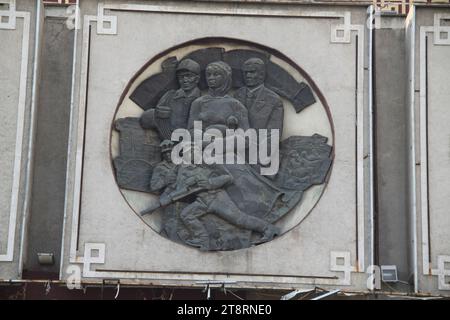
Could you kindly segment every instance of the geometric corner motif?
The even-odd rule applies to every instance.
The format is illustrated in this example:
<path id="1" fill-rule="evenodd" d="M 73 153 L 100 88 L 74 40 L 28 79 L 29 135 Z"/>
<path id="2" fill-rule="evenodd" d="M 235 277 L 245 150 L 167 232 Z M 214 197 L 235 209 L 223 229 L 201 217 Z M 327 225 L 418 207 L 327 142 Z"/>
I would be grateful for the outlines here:
<path id="1" fill-rule="evenodd" d="M 344 15 L 344 22 L 345 23 L 334 26 L 332 26 L 331 31 L 331 43 L 350 43 L 351 41 L 351 33 L 352 29 L 351 22 L 351 13 L 349 12 L 345 12 Z"/>
<path id="2" fill-rule="evenodd" d="M 102 35 L 117 35 L 117 16 L 106 16 L 104 13 L 105 9 L 104 7 L 104 3 L 99 3 L 98 7 L 97 20 L 97 34 Z"/>
<path id="3" fill-rule="evenodd" d="M 438 289 L 441 290 L 450 290 L 450 281 L 446 282 L 446 277 L 450 277 L 450 268 L 446 269 L 445 267 L 446 263 L 450 265 L 450 256 L 446 256 L 440 255 L 438 258 L 437 269 L 433 269 L 431 273 L 432 275 L 437 276 L 438 276 Z"/>
<path id="4" fill-rule="evenodd" d="M 6 4 L 7 6 L 7 10 L 0 10 L 0 29 L 13 30 L 17 29 L 16 28 L 16 0 L 0 0 L 0 4 Z"/>
<path id="5" fill-rule="evenodd" d="M 450 14 L 435 14 L 434 17 L 434 45 L 450 45 L 450 26 L 443 26 L 441 22 L 443 20 L 450 20 Z"/>
<path id="6" fill-rule="evenodd" d="M 106 245 L 99 243 L 85 243 L 84 257 L 82 258 L 83 266 L 83 277 L 88 278 L 92 278 L 96 277 L 97 273 L 91 270 L 91 265 L 96 264 L 105 264 L 105 255 Z"/>
<path id="7" fill-rule="evenodd" d="M 344 277 L 340 279 L 338 284 L 340 285 L 351 286 L 351 273 L 356 271 L 356 267 L 351 265 L 351 257 L 350 252 L 346 251 L 331 251 L 330 254 L 330 271 L 336 272 L 340 272 L 344 273 Z"/>

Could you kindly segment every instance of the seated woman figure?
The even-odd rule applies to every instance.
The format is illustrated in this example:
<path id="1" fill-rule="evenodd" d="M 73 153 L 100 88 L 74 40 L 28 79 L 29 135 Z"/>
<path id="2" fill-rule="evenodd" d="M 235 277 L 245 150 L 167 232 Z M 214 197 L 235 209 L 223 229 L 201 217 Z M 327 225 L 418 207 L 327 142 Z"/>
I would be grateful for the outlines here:
<path id="1" fill-rule="evenodd" d="M 194 121 L 201 121 L 204 130 L 215 128 L 219 130 L 224 134 L 226 129 L 232 129 L 239 128 L 245 130 L 249 128 L 248 112 L 245 106 L 236 99 L 228 95 L 232 85 L 232 70 L 230 66 L 224 62 L 218 61 L 208 65 L 206 69 L 206 78 L 209 89 L 207 94 L 195 100 L 191 107 L 188 125 L 188 129 L 194 129 Z"/>

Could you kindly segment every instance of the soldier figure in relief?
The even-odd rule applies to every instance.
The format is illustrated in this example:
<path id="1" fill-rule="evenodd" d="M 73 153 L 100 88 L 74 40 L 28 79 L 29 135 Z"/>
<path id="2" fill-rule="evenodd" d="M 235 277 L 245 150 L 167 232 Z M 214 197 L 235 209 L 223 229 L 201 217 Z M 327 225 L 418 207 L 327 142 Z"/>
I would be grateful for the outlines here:
<path id="1" fill-rule="evenodd" d="M 179 166 L 177 178 L 176 189 L 171 193 L 161 199 L 161 204 L 166 205 L 172 203 L 173 199 L 183 194 L 190 195 L 195 194 L 195 201 L 190 204 L 180 212 L 180 218 L 191 234 L 191 239 L 186 240 L 186 243 L 204 250 L 210 250 L 209 239 L 209 233 L 200 219 L 207 214 L 213 214 L 234 225 L 240 228 L 257 232 L 262 234 L 261 242 L 269 241 L 279 234 L 278 228 L 260 218 L 245 213 L 239 209 L 230 197 L 225 189 L 229 185 L 233 183 L 233 177 L 221 166 L 210 166 L 192 165 L 188 164 Z"/>
<path id="2" fill-rule="evenodd" d="M 200 97 L 201 93 L 198 85 L 200 78 L 201 69 L 198 63 L 190 59 L 185 59 L 180 62 L 176 70 L 176 74 L 180 87 L 178 90 L 169 90 L 159 101 L 155 109 L 151 109 L 145 112 L 141 118 L 141 124 L 144 129 L 156 129 L 163 140 L 170 140 L 173 131 L 180 128 L 187 128 L 188 120 L 193 101 Z"/>
<path id="3" fill-rule="evenodd" d="M 161 152 L 163 160 L 154 168 L 150 183 L 150 188 L 152 192 L 160 192 L 163 190 L 166 192 L 170 192 L 171 186 L 175 184 L 177 176 L 177 167 L 171 160 L 171 152 L 173 148 L 174 144 L 172 141 L 166 140 L 161 143 Z"/>

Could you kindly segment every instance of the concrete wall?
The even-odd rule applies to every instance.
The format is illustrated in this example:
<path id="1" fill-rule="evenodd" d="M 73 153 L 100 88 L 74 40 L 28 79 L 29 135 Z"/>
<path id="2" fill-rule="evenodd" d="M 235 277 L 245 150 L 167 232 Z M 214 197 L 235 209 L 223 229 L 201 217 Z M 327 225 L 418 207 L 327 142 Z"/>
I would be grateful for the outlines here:
<path id="1" fill-rule="evenodd" d="M 248 274 L 232 277 L 236 287 L 306 287 L 316 285 L 347 290 L 366 290 L 366 274 L 362 273 L 372 259 L 369 165 L 369 33 L 365 27 L 366 7 L 248 4 L 200 3 L 178 6 L 178 11 L 223 12 L 232 9 L 259 10 L 257 15 L 198 14 L 120 11 L 98 10 L 97 1 L 81 1 L 82 15 L 113 23 L 99 30 L 96 21 L 91 21 L 90 61 L 87 122 L 81 114 L 83 91 L 87 84 L 82 73 L 88 45 L 83 29 L 77 32 L 77 45 L 73 46 L 75 32 L 65 28 L 65 9 L 48 9 L 41 35 L 42 50 L 36 103 L 32 103 L 36 6 L 34 1 L 17 0 L 17 11 L 30 13 L 30 27 L 24 99 L 20 99 L 21 61 L 24 19 L 19 16 L 15 30 L 0 28 L 0 51 L 9 63 L 0 63 L 0 97 L 2 116 L 0 130 L 1 155 L 0 216 L 0 256 L 7 254 L 10 214 L 16 212 L 12 258 L 6 257 L 0 263 L 0 279 L 20 278 L 22 267 L 32 275 L 43 272 L 53 277 L 59 272 L 62 279 L 68 278 L 67 266 L 80 267 L 84 280 L 99 281 L 103 278 L 117 278 L 130 282 L 196 286 L 200 280 L 224 280 L 213 273 L 218 271 Z M 336 131 L 336 161 L 330 181 L 320 202 L 301 224 L 279 239 L 266 245 L 238 252 L 208 255 L 174 244 L 156 234 L 157 221 L 139 219 L 124 199 L 133 202 L 138 211 L 143 199 L 117 188 L 110 166 L 110 128 L 119 98 L 133 75 L 154 55 L 176 44 L 204 36 L 226 36 L 254 41 L 282 51 L 308 72 L 324 95 L 330 107 Z M 382 17 L 381 28 L 374 31 L 374 65 L 375 175 L 374 180 L 376 225 L 375 262 L 382 265 L 397 265 L 400 279 L 409 283 L 390 284 L 398 291 L 414 291 L 435 294 L 448 294 L 448 267 L 450 252 L 448 205 L 450 162 L 448 147 L 448 77 L 450 73 L 449 46 L 444 35 L 450 27 L 449 21 L 436 19 L 439 14 L 450 14 L 449 8 L 418 8 L 409 15 L 406 25 L 402 17 Z M 355 106 L 356 30 L 350 31 L 350 42 L 333 43 L 330 32 L 338 25 L 362 26 L 365 39 L 359 51 L 363 58 L 361 95 L 363 99 L 360 132 L 360 169 L 365 178 L 358 183 L 355 178 L 359 160 L 355 156 L 356 144 L 347 137 L 357 135 Z M 301 14 L 316 14 L 321 12 L 350 13 L 351 25 L 343 18 L 302 18 Z M 36 258 L 39 252 L 54 253 L 56 260 L 53 266 L 40 266 Z M 18 165 L 15 159 L 18 132 L 23 134 L 22 157 Z M 266 277 L 250 276 L 258 273 L 316 277 L 311 282 L 298 277 Z M 348 264 L 332 266 L 331 252 L 342 254 Z M 291 122 L 305 128 L 315 120 L 303 115 Z M 85 189 L 81 202 L 81 216 L 74 215 L 81 183 Z M 118 115 L 138 115 L 139 110 L 123 106 Z M 85 171 L 83 177 L 76 174 L 81 154 L 84 158 Z M 275 10 L 301 17 L 270 17 Z M 362 199 L 358 224 L 356 194 L 358 189 Z M 36 127 L 31 127 L 33 104 L 36 109 Z M 75 51 L 75 80 L 72 84 L 72 64 Z M 12 200 L 17 193 L 17 208 L 11 212 Z M 179 272 L 179 276 L 157 273 L 170 270 Z M 79 134 L 85 124 L 87 133 L 85 141 Z M 34 139 L 34 152 L 30 152 L 30 133 Z M 331 281 L 322 279 L 319 275 L 339 278 Z M 356 253 L 362 250 L 365 254 L 357 262 Z M 85 153 L 76 153 L 85 142 L 86 149 Z M 75 100 L 71 110 L 70 101 L 72 92 Z M 443 40 L 434 39 L 435 34 L 442 35 Z M 32 194 L 26 190 L 32 181 Z M 34 156 L 29 167 L 28 155 Z M 113 28 L 117 17 L 117 33 Z M 144 1 L 148 5 L 158 1 Z"/>
<path id="2" fill-rule="evenodd" d="M 450 220 L 448 215 L 450 187 L 448 180 L 450 169 L 448 142 L 450 133 L 448 124 L 450 120 L 448 109 L 450 98 L 447 79 L 450 71 L 450 40 L 449 26 L 450 12 L 448 8 L 439 10 L 430 8 L 418 7 L 416 11 L 415 30 L 415 45 L 412 49 L 415 54 L 414 74 L 415 92 L 414 108 L 415 120 L 415 130 L 414 135 L 416 172 L 415 180 L 416 200 L 417 242 L 416 251 L 417 257 L 418 289 L 422 292 L 438 292 L 443 294 L 450 289 L 449 281 L 450 243 Z"/>
<path id="3" fill-rule="evenodd" d="M 24 215 L 28 212 L 30 169 L 29 154 L 30 156 L 31 134 L 35 104 L 33 99 L 37 90 L 33 90 L 35 70 L 35 38 L 37 7 L 34 1 L 19 1 L 1 5 L 0 44 L 0 50 L 2 58 L 0 65 L 0 105 L 2 116 L 0 120 L 0 143 L 1 147 L 0 160 L 0 204 L 0 279 L 17 279 L 21 273 L 22 250 L 24 241 L 25 220 Z"/>
<path id="4" fill-rule="evenodd" d="M 171 8 L 165 3 L 160 7 L 142 7 L 150 12 L 116 11 L 105 11 L 103 17 L 113 22 L 107 30 L 98 29 L 98 22 L 92 22 L 90 37 L 86 24 L 79 34 L 77 49 L 77 70 L 75 84 L 76 99 L 74 110 L 71 157 L 69 161 L 69 187 L 67 191 L 67 204 L 62 277 L 67 278 L 66 267 L 82 263 L 84 279 L 119 278 L 125 281 L 198 285 L 198 281 L 225 279 L 220 273 L 235 273 L 233 277 L 226 277 L 226 281 L 235 281 L 236 287 L 282 287 L 319 285 L 364 290 L 366 285 L 365 268 L 371 261 L 369 222 L 368 163 L 368 85 L 369 66 L 368 37 L 365 28 L 366 8 L 334 7 L 271 7 L 233 6 L 222 4 L 213 7 L 204 4 L 186 5 L 179 4 L 175 12 L 160 12 Z M 210 36 L 237 38 L 262 44 L 281 51 L 306 70 L 325 96 L 330 108 L 335 130 L 336 159 L 330 181 L 320 202 L 301 224 L 278 239 L 262 246 L 234 252 L 206 253 L 179 245 L 161 237 L 137 216 L 128 205 L 116 184 L 110 165 L 109 141 L 111 125 L 120 96 L 131 78 L 147 61 L 160 52 L 186 41 Z M 82 15 L 101 19 L 102 11 L 93 0 L 81 5 Z M 229 13 L 247 9 L 247 14 L 224 15 L 212 14 L 219 12 Z M 299 124 L 312 110 L 296 116 Z M 290 18 L 271 16 L 275 9 Z M 321 118 L 311 117 L 311 123 L 321 123 Z M 343 24 L 344 28 L 341 33 L 334 29 Z M 124 116 L 137 111 L 123 111 Z M 120 0 L 109 3 L 118 6 Z M 89 81 L 84 77 L 89 69 Z M 135 32 L 141 29 L 153 32 Z M 199 14 L 191 15 L 192 10 Z"/>
<path id="5" fill-rule="evenodd" d="M 60 259 L 64 205 L 65 178 L 70 110 L 71 86 L 72 77 L 71 73 L 74 31 L 67 28 L 65 17 L 55 17 L 56 11 L 47 11 L 43 31 L 43 54 L 41 64 L 41 71 L 40 86 L 42 94 L 38 102 L 37 117 L 38 126 L 36 131 L 33 188 L 33 196 L 31 204 L 31 215 L 28 234 L 29 244 L 27 248 L 27 262 L 24 269 L 28 271 L 51 272 L 58 273 Z M 39 266 L 37 253 L 52 253 L 55 258 L 55 264 L 51 266 Z"/>
<path id="6" fill-rule="evenodd" d="M 407 66 L 405 58 L 406 52 L 406 47 L 402 45 L 405 41 L 404 18 L 384 16 L 381 22 L 381 28 L 375 30 L 375 80 L 376 148 L 376 165 L 377 170 L 376 181 L 377 194 L 378 240 L 378 265 L 397 265 L 399 273 L 399 278 L 404 281 L 409 281 L 412 275 L 410 271 L 408 260 L 409 254 L 409 223 L 407 205 L 408 193 L 407 184 L 408 168 L 407 163 L 408 147 L 406 143 L 407 131 L 405 117 L 407 106 L 405 99 L 407 84 L 405 77 Z M 401 291 L 408 290 L 408 286 L 400 284 L 397 289 Z"/>

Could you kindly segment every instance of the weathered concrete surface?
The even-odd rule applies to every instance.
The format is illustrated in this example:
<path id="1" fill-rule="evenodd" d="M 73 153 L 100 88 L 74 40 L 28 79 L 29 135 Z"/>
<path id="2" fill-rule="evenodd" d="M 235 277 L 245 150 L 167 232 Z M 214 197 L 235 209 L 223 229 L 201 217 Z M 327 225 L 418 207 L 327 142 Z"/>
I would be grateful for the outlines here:
<path id="1" fill-rule="evenodd" d="M 33 195 L 31 205 L 31 214 L 28 235 L 29 244 L 27 248 L 27 254 L 28 258 L 25 267 L 26 271 L 37 271 L 58 272 L 61 247 L 64 205 L 65 178 L 70 110 L 73 40 L 74 32 L 66 27 L 64 18 L 60 19 L 47 17 L 44 24 L 40 87 L 41 93 L 38 103 L 33 185 Z M 37 259 L 37 253 L 53 253 L 55 257 L 55 265 L 48 267 L 40 266 Z"/>
<path id="2" fill-rule="evenodd" d="M 354 152 L 348 138 L 354 121 L 354 37 L 351 44 L 329 44 L 330 24 L 309 19 L 307 24 L 296 24 L 296 18 L 263 18 L 261 30 L 254 27 L 254 17 L 238 17 L 237 22 L 231 17 L 195 15 L 187 22 L 187 16 L 176 14 L 163 14 L 168 20 L 155 14 L 106 12 L 119 18 L 119 35 L 96 35 L 96 24 L 93 22 L 91 79 L 89 98 L 87 157 L 87 198 L 83 198 L 83 205 L 78 256 L 83 257 L 85 243 L 106 243 L 106 262 L 90 268 L 145 270 L 177 270 L 181 259 L 185 271 L 283 272 L 287 270 L 302 274 L 340 276 L 344 274 L 329 271 L 329 251 L 350 251 L 352 265 L 356 264 L 354 205 L 355 186 L 345 184 L 349 177 L 354 178 Z M 219 254 L 215 258 L 169 242 L 159 236 L 138 218 L 124 200 L 113 180 L 109 159 L 109 129 L 119 97 L 129 80 L 142 65 L 159 52 L 181 42 L 207 35 L 241 38 L 269 45 L 291 57 L 310 74 L 329 102 L 336 129 L 337 162 L 328 187 L 319 204 L 300 226 L 267 247 L 231 253 Z M 433 33 L 428 34 L 429 70 L 429 168 L 431 269 L 435 270 L 432 276 L 423 266 L 421 188 L 426 182 L 420 176 L 422 146 L 419 140 L 424 128 L 420 126 L 420 67 L 424 62 L 419 58 L 420 26 L 433 26 L 435 13 L 450 13 L 450 9 L 418 8 L 415 44 L 415 93 L 408 90 L 405 39 L 401 18 L 382 17 L 382 29 L 375 31 L 375 90 L 377 169 L 379 264 L 397 264 L 400 280 L 410 281 L 414 267 L 412 233 L 411 205 L 407 195 L 408 180 L 407 163 L 409 149 L 407 145 L 409 96 L 415 96 L 417 178 L 415 187 L 417 198 L 417 243 L 419 291 L 446 295 L 448 291 L 438 290 L 438 256 L 450 256 L 449 182 L 450 168 L 448 145 L 449 127 L 448 109 L 450 99 L 448 85 L 450 46 L 433 45 Z M 45 25 L 40 97 L 38 107 L 33 190 L 25 267 L 29 271 L 58 271 L 64 205 L 67 144 L 69 121 L 73 33 L 64 28 L 64 20 L 48 18 Z M 0 106 L 2 114 L 0 121 L 1 168 L 0 175 L 0 256 L 6 251 L 16 137 L 23 19 L 18 19 L 17 30 L 0 30 L 0 52 L 4 58 L 0 64 Z M 26 159 L 21 165 L 20 191 L 13 262 L 0 262 L 0 279 L 18 278 L 21 228 L 25 185 Z M 23 151 L 27 155 L 31 98 L 32 62 L 34 43 L 34 1 L 18 0 L 18 10 L 32 12 Z M 336 6 L 305 6 L 306 13 L 316 10 L 352 12 L 352 24 L 364 24 L 365 16 L 355 8 Z M 39 251 L 55 253 L 56 264 L 48 268 L 39 266 L 36 255 Z M 293 130 L 312 130 L 316 124 L 290 116 L 288 126 Z M 64 268 L 69 265 L 71 213 L 69 209 L 66 228 Z M 97 2 L 83 1 L 83 13 L 97 16 Z M 270 251 L 285 255 L 295 255 L 296 261 L 286 267 Z M 352 285 L 364 289 L 366 275 L 352 273 Z M 271 24 L 279 23 L 283 32 L 277 40 Z M 272 0 L 292 9 L 296 0 Z M 264 6 L 263 0 L 247 0 L 246 8 L 259 1 L 258 7 Z M 227 26 L 239 25 L 239 30 L 226 31 L 220 24 Z M 136 33 L 143 25 L 154 32 Z M 396 290 L 408 290 L 407 286 L 398 283 Z M 76 99 L 79 92 L 79 76 L 75 84 Z M 175 27 L 159 32 L 161 25 L 169 26 Z M 81 49 L 82 35 L 81 30 L 77 48 Z M 173 279 L 164 283 L 180 284 Z M 106 180 L 106 186 L 95 183 Z M 69 182 L 73 182 L 73 175 L 68 175 Z M 69 207 L 73 204 L 69 195 Z"/>
<path id="3" fill-rule="evenodd" d="M 371 5 L 373 2 L 369 0 L 197 0 L 204 2 L 219 2 L 242 3 L 248 3 L 265 4 L 269 3 L 280 4 L 326 4 L 334 3 L 332 4 L 359 5 Z"/>
<path id="4" fill-rule="evenodd" d="M 105 263 L 94 267 L 112 270 L 127 270 L 132 272 L 119 277 L 159 278 L 162 282 L 167 275 L 149 274 L 135 276 L 132 271 L 143 270 L 156 271 L 223 273 L 302 275 L 317 277 L 342 277 L 343 273 L 330 270 L 330 255 L 332 251 L 344 251 L 349 253 L 349 264 L 356 269 L 356 228 L 356 204 L 355 117 L 355 68 L 356 40 L 353 32 L 350 43 L 330 43 L 330 31 L 339 19 L 230 16 L 142 13 L 113 11 L 118 18 L 118 35 L 98 35 L 93 23 L 86 131 L 86 140 L 84 160 L 83 191 L 81 202 L 80 234 L 78 256 L 83 257 L 85 245 L 91 243 L 106 243 Z M 109 145 L 111 125 L 119 98 L 132 76 L 151 58 L 163 50 L 192 39 L 218 35 L 257 42 L 279 50 L 291 58 L 309 73 L 328 101 L 336 130 L 336 161 L 330 181 L 323 197 L 313 211 L 302 224 L 273 242 L 246 250 L 218 253 L 205 253 L 178 245 L 161 237 L 141 221 L 124 200 L 115 182 L 111 166 Z M 305 12 L 313 13 L 321 10 L 343 12 L 350 11 L 352 24 L 365 26 L 366 10 L 362 8 L 305 7 Z M 72 210 L 68 210 L 65 244 L 64 268 L 69 265 L 70 239 L 73 223 Z M 350 287 L 363 289 L 366 285 L 365 274 L 352 274 Z M 82 14 L 96 15 L 97 10 L 95 1 L 82 2 Z M 74 198 L 74 189 L 80 186 L 73 184 L 67 192 L 69 209 L 78 202 Z M 212 277 L 191 275 L 189 283 Z M 73 172 L 76 159 L 72 157 L 70 181 L 74 182 Z M 368 261 L 369 251 L 365 255 L 361 253 L 358 259 Z M 367 94 L 367 86 L 361 87 L 361 97 Z M 284 277 L 282 285 L 288 285 L 289 279 Z M 152 32 L 135 32 L 139 29 L 152 30 Z M 79 68 L 75 82 L 80 83 Z M 177 283 L 174 277 L 166 282 Z M 98 277 L 107 276 L 102 272 Z M 117 277 L 113 272 L 109 277 Z M 360 111 L 366 108 L 364 103 Z"/>
<path id="5" fill-rule="evenodd" d="M 0 143 L 1 147 L 0 160 L 0 204 L 0 279 L 17 279 L 20 274 L 20 267 L 24 205 L 27 198 L 27 171 L 29 162 L 27 157 L 31 140 L 29 135 L 31 114 L 34 58 L 36 13 L 36 1 L 20 0 L 16 2 L 16 11 L 19 12 L 15 28 L 10 29 L 0 28 L 0 50 L 2 58 L 0 62 L 0 110 L 1 114 L 0 123 Z M 3 5 L 1 10 L 7 10 L 7 6 Z M 2 17 L 2 22 L 11 21 Z"/>
<path id="6" fill-rule="evenodd" d="M 450 8 L 437 9 L 420 7 L 416 9 L 415 82 L 416 93 L 415 97 L 416 155 L 416 183 L 417 207 L 416 211 L 418 243 L 417 244 L 419 291 L 446 294 L 450 293 L 449 277 L 444 274 L 449 274 L 450 248 L 450 220 L 449 216 L 450 198 L 450 185 L 449 181 L 450 171 L 449 139 L 450 135 L 450 115 L 449 111 L 450 93 L 448 89 L 448 76 L 450 72 L 450 43 L 439 44 L 435 42 L 435 34 L 444 39 L 448 39 L 449 22 L 444 20 L 439 21 L 439 26 L 444 29 L 437 28 L 438 14 L 450 16 Z M 427 39 L 421 39 L 420 34 L 424 27 L 429 27 L 424 35 Z M 443 258 L 448 261 L 439 266 L 439 258 Z M 421 43 L 424 49 L 421 55 L 420 47 Z"/>
<path id="7" fill-rule="evenodd" d="M 407 151 L 408 147 L 406 143 L 406 110 L 407 106 L 405 102 L 407 82 L 405 78 L 406 72 L 405 48 L 403 44 L 405 40 L 404 19 L 399 17 L 382 17 L 381 29 L 375 29 L 375 85 L 376 141 L 377 194 L 378 226 L 379 265 L 396 265 L 399 272 L 399 278 L 407 282 L 411 276 L 408 264 L 409 245 L 408 240 L 408 231 L 409 225 L 408 212 L 406 208 L 407 198 Z M 397 289 L 408 289 L 404 284 Z"/>

